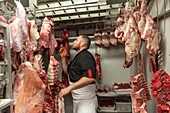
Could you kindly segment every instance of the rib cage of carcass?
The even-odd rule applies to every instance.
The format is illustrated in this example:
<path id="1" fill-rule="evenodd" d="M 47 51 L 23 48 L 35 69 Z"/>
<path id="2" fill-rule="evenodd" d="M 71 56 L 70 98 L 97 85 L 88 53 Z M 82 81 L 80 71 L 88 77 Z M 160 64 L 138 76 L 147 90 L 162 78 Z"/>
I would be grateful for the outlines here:
<path id="1" fill-rule="evenodd" d="M 152 94 L 155 99 L 156 97 L 157 103 L 157 112 L 160 113 L 167 113 L 165 112 L 169 113 L 170 111 L 170 103 L 169 105 L 170 99 L 170 76 L 163 70 L 161 69 L 159 70 L 154 74 L 152 78 L 151 83 Z"/>
<path id="2" fill-rule="evenodd" d="M 132 85 L 132 89 L 130 95 L 131 93 L 132 105 L 132 113 L 147 113 L 146 104 L 147 101 L 150 100 L 151 100 L 148 87 L 146 81 L 146 80 L 143 73 L 141 73 L 135 76 L 133 74 L 131 77 Z"/>

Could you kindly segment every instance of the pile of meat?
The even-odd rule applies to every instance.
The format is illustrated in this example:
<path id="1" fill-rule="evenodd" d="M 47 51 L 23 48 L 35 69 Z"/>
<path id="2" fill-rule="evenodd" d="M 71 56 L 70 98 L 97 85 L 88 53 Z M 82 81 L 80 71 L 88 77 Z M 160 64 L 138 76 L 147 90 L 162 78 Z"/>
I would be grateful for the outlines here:
<path id="1" fill-rule="evenodd" d="M 152 94 L 155 99 L 156 97 L 157 103 L 157 112 L 160 113 L 169 113 L 170 111 L 170 102 L 169 104 L 170 98 L 170 77 L 165 71 L 160 69 L 160 70 L 157 71 L 152 78 L 151 83 Z"/>
<path id="2" fill-rule="evenodd" d="M 146 85 L 146 81 L 143 73 L 141 73 L 135 76 L 133 75 L 131 76 L 132 84 L 132 89 L 130 95 L 131 93 L 132 107 L 132 113 L 147 113 L 146 108 L 146 102 L 151 99 L 150 96 L 147 84 Z"/>

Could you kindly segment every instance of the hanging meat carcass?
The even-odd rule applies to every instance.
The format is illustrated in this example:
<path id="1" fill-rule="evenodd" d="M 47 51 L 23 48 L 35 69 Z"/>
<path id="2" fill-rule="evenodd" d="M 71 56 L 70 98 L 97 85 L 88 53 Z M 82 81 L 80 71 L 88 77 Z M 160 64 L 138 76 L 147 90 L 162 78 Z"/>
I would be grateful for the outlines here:
<path id="1" fill-rule="evenodd" d="M 65 60 L 66 64 L 68 64 L 70 56 L 70 49 L 68 41 L 68 37 L 69 35 L 67 30 L 65 28 L 62 33 L 62 38 L 61 45 L 62 43 L 61 47 L 65 48 L 66 52 L 65 50 L 66 54 L 66 59 Z M 67 74 L 63 72 L 65 71 L 62 70 L 62 83 L 66 86 L 68 86 L 69 85 L 68 78 Z"/>
<path id="2" fill-rule="evenodd" d="M 141 40 L 138 29 L 137 28 L 137 24 L 136 24 L 134 16 L 131 14 L 129 16 L 128 24 L 126 28 L 127 33 L 125 35 L 125 40 L 124 38 L 125 42 L 125 53 L 126 51 L 125 55 L 126 54 L 125 58 L 125 62 L 124 66 L 128 68 L 132 63 L 133 58 L 138 55 L 141 45 Z"/>
<path id="3" fill-rule="evenodd" d="M 42 65 L 42 56 L 40 54 L 36 54 L 38 55 L 35 55 L 34 59 L 34 63 L 33 64 L 34 68 L 36 68 L 37 72 L 38 72 L 41 79 L 46 86 L 46 87 L 44 95 L 43 112 L 44 113 L 52 113 L 54 108 L 54 101 L 52 97 L 52 92 L 49 85 L 48 80 L 48 78 L 46 72 L 43 70 Z"/>
<path id="4" fill-rule="evenodd" d="M 98 23 L 96 23 L 96 27 L 94 37 L 95 44 L 101 46 L 101 37 L 102 39 L 101 34 L 98 27 Z"/>
<path id="5" fill-rule="evenodd" d="M 17 7 L 16 10 L 16 17 L 18 17 L 21 21 L 21 23 L 20 23 L 22 27 L 23 37 L 23 39 L 26 39 L 28 35 L 28 25 L 27 21 L 25 8 L 23 6 L 20 2 L 21 1 L 14 0 L 15 3 Z"/>
<path id="6" fill-rule="evenodd" d="M 110 47 L 109 36 L 107 32 L 106 25 L 106 23 L 104 23 L 104 26 L 102 34 L 102 38 L 101 43 L 103 47 L 109 48 Z"/>
<path id="7" fill-rule="evenodd" d="M 52 26 L 54 26 L 54 23 L 49 19 L 51 18 L 45 17 L 43 21 L 42 28 L 41 26 L 40 36 L 39 43 L 42 48 L 49 48 L 50 42 L 50 35 L 52 31 L 51 25 Z"/>
<path id="8" fill-rule="evenodd" d="M 96 53 L 95 55 L 96 69 L 96 74 L 98 79 L 101 79 L 101 66 L 100 59 L 100 55 Z"/>
<path id="9" fill-rule="evenodd" d="M 15 2 L 17 6 L 16 11 L 16 16 L 12 17 L 9 21 L 9 23 L 8 21 L 9 25 L 10 39 L 12 40 L 11 43 L 13 45 L 11 45 L 14 50 L 14 51 L 19 52 L 21 51 L 23 47 L 23 42 L 24 44 L 25 40 L 28 36 L 28 25 L 26 15 L 25 9 L 24 8 L 20 2 L 15 0 L 14 2 Z"/>
<path id="10" fill-rule="evenodd" d="M 125 31 L 124 26 L 124 22 L 121 15 L 121 8 L 118 8 L 118 14 L 117 19 L 117 23 L 115 31 L 115 37 L 119 39 L 123 39 L 122 38 L 124 34 L 124 29 Z"/>
<path id="11" fill-rule="evenodd" d="M 112 45 L 117 46 L 118 41 L 115 36 L 114 33 L 114 22 L 111 23 L 111 28 L 109 38 L 111 46 Z"/>
<path id="12" fill-rule="evenodd" d="M 44 84 L 40 78 L 36 70 L 32 67 L 31 63 L 27 62 L 25 62 L 25 63 L 21 65 L 21 69 L 22 73 L 20 77 L 23 82 L 21 81 L 19 81 L 21 83 L 20 91 L 19 91 L 17 95 L 18 95 L 15 102 L 15 107 L 14 112 L 17 113 L 42 113 L 44 98 L 45 85 Z M 18 84 L 14 87 L 17 89 Z M 19 82 L 17 81 L 15 81 L 15 82 Z"/>
<path id="13" fill-rule="evenodd" d="M 22 50 L 24 41 L 23 35 L 22 31 L 23 33 L 22 29 L 21 22 L 20 18 L 16 17 L 14 17 L 10 19 L 8 23 L 9 23 L 9 26 L 10 38 L 12 41 L 12 45 L 11 45 L 14 50 L 14 51 L 19 52 Z"/>

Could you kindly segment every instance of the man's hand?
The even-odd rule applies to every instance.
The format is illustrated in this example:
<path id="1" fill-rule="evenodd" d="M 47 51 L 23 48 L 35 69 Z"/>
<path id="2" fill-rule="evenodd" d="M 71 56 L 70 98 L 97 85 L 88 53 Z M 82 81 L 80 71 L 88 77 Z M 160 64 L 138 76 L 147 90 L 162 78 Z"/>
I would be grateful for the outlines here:
<path id="1" fill-rule="evenodd" d="M 67 55 L 67 51 L 65 47 L 61 47 L 59 51 L 61 58 L 68 56 Z"/>
<path id="2" fill-rule="evenodd" d="M 59 94 L 60 99 L 62 99 L 62 97 L 70 93 L 71 91 L 72 90 L 68 87 L 67 87 L 63 89 L 62 89 Z"/>

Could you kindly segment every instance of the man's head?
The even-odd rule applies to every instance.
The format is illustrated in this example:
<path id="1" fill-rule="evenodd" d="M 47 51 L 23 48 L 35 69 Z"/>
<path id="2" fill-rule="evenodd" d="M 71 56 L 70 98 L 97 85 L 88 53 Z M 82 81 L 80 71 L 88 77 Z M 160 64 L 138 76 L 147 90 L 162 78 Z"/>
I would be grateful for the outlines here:
<path id="1" fill-rule="evenodd" d="M 88 49 L 90 47 L 91 41 L 89 37 L 85 35 L 81 35 L 76 38 L 76 39 L 73 43 L 73 47 L 72 47 L 74 50 L 79 51 L 84 49 Z"/>

